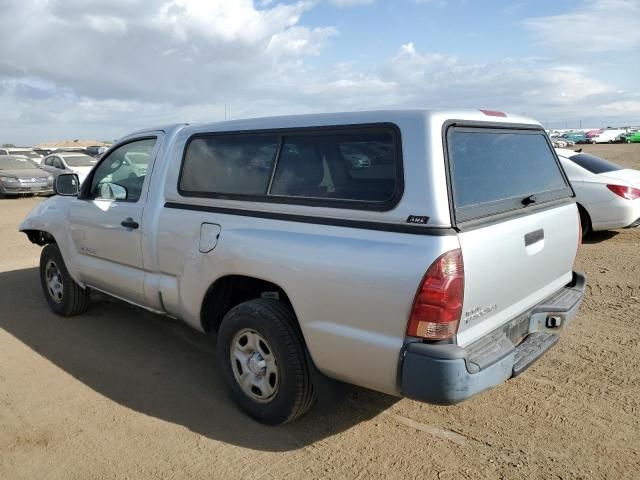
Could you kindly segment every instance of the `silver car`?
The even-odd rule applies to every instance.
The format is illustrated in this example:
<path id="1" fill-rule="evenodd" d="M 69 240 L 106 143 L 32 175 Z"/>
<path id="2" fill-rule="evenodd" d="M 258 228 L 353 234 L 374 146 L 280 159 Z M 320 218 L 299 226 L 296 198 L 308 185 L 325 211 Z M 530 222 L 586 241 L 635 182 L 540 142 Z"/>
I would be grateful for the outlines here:
<path id="1" fill-rule="evenodd" d="M 26 157 L 9 155 L 0 155 L 0 197 L 30 194 L 53 194 L 53 176 L 43 170 L 35 163 Z"/>
<path id="2" fill-rule="evenodd" d="M 275 425 L 293 420 L 312 407 L 316 390 L 326 376 L 393 395 L 442 404 L 457 403 L 518 375 L 553 346 L 575 316 L 584 294 L 585 276 L 572 270 L 580 240 L 580 224 L 574 193 L 542 127 L 532 119 L 492 111 L 402 110 L 277 117 L 143 130 L 123 138 L 104 155 L 78 190 L 76 176 L 63 174 L 56 177 L 57 196 L 38 205 L 19 227 L 34 242 L 43 246 L 40 274 L 44 295 L 52 310 L 61 316 L 79 315 L 89 307 L 91 291 L 98 290 L 158 313 L 180 319 L 202 332 L 214 334 L 219 366 L 233 398 L 246 413 L 263 422 Z"/>

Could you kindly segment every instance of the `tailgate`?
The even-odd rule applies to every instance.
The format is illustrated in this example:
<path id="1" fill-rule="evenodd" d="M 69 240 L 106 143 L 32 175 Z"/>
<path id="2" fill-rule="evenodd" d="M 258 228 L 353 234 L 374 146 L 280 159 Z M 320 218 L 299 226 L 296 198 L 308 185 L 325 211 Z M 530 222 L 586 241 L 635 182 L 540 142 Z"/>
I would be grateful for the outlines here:
<path id="1" fill-rule="evenodd" d="M 579 239 L 579 220 L 571 188 L 544 132 L 540 128 L 456 126 L 447 130 L 447 144 L 453 206 L 463 258 L 465 277 L 464 303 L 457 338 L 458 344 L 465 346 L 523 313 L 571 281 L 573 266 Z"/>
<path id="2" fill-rule="evenodd" d="M 465 270 L 465 286 L 463 310 L 458 333 L 458 343 L 465 346 L 529 309 L 571 281 L 573 264 L 578 244 L 578 217 L 575 204 L 569 204 L 459 234 Z"/>

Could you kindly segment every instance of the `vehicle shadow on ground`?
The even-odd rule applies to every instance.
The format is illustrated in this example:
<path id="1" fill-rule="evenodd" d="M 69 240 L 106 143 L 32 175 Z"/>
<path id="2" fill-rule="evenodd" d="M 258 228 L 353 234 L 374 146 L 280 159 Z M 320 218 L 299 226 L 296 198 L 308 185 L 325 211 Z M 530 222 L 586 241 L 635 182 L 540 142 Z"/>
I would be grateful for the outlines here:
<path id="1" fill-rule="evenodd" d="M 305 416 L 294 423 L 278 427 L 266 427 L 251 420 L 238 410 L 228 396 L 215 359 L 214 340 L 174 320 L 153 314 L 103 295 L 94 295 L 89 312 L 74 318 L 61 318 L 50 312 L 41 291 L 37 268 L 0 273 L 0 327 L 74 377 L 101 394 L 130 409 L 180 425 L 213 439 L 257 450 L 272 451 L 294 450 L 341 432 L 386 410 L 398 400 L 393 397 L 341 384 L 322 391 L 319 403 Z"/>
<path id="2" fill-rule="evenodd" d="M 583 241 L 584 244 L 598 244 L 609 239 L 613 238 L 620 233 L 616 231 L 608 230 L 606 231 L 598 231 L 589 233 L 587 237 Z"/>

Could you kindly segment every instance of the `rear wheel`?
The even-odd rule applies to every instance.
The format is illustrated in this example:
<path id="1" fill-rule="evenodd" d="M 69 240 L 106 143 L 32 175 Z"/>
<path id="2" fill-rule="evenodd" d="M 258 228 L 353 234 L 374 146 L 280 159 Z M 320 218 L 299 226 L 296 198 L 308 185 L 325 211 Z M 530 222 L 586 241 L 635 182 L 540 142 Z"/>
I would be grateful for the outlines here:
<path id="1" fill-rule="evenodd" d="M 84 289 L 73 280 L 68 271 L 58 247 L 55 243 L 44 246 L 42 251 L 40 262 L 40 276 L 42 289 L 49 306 L 54 313 L 66 317 L 77 315 L 86 311 L 89 305 L 90 299 L 90 294 L 88 289 Z"/>
<path id="2" fill-rule="evenodd" d="M 592 230 L 592 226 L 589 214 L 587 212 L 581 205 L 578 205 L 579 212 L 582 231 L 582 238 L 584 239 L 590 234 Z"/>
<path id="3" fill-rule="evenodd" d="M 314 393 L 303 341 L 296 324 L 295 316 L 290 308 L 281 302 L 267 299 L 256 299 L 241 304 L 233 308 L 223 319 L 218 335 L 218 357 L 227 384 L 233 398 L 243 411 L 260 422 L 271 425 L 287 423 L 304 414 L 314 402 Z"/>

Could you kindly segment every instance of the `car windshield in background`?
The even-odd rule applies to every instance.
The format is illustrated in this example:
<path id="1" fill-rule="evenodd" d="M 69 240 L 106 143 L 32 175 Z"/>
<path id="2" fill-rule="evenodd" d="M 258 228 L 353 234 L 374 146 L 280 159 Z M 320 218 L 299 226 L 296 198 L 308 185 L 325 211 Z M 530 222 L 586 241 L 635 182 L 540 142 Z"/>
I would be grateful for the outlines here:
<path id="1" fill-rule="evenodd" d="M 37 168 L 32 161 L 26 158 L 9 158 L 0 156 L 0 170 L 24 170 Z"/>
<path id="2" fill-rule="evenodd" d="M 11 150 L 9 155 L 23 156 L 34 159 L 40 159 L 41 157 L 40 155 L 33 151 L 29 150 Z"/>
<path id="3" fill-rule="evenodd" d="M 457 219 L 462 221 L 521 208 L 527 204 L 548 201 L 571 196 L 572 192 L 565 179 L 544 133 L 536 131 L 527 131 L 495 130 L 476 128 L 452 127 L 448 134 L 448 145 L 451 168 L 453 192 Z"/>
<path id="4" fill-rule="evenodd" d="M 584 153 L 579 153 L 568 158 L 581 167 L 594 174 L 598 174 L 621 170 L 625 167 L 621 166 L 609 161 L 596 156 Z"/>
<path id="5" fill-rule="evenodd" d="M 125 154 L 125 158 L 133 163 L 140 165 L 147 165 L 149 161 L 150 152 L 141 152 L 136 151 L 132 152 L 128 152 Z"/>
<path id="6" fill-rule="evenodd" d="M 63 157 L 68 166 L 73 167 L 94 166 L 98 161 L 92 157 L 84 155 L 79 155 L 77 156 L 69 156 Z"/>

